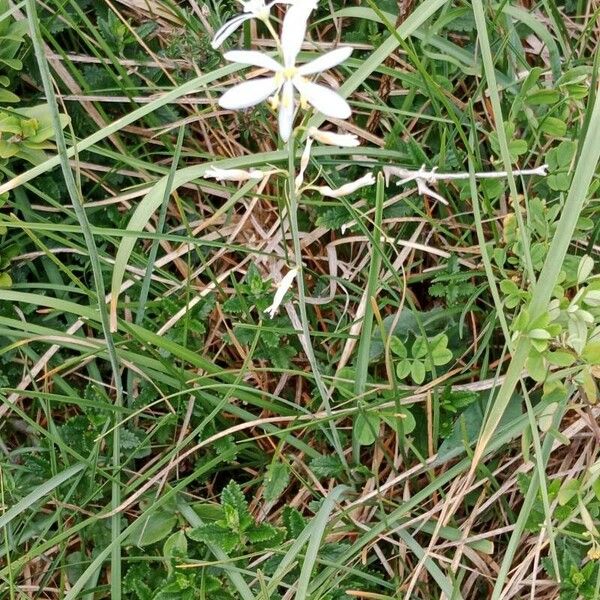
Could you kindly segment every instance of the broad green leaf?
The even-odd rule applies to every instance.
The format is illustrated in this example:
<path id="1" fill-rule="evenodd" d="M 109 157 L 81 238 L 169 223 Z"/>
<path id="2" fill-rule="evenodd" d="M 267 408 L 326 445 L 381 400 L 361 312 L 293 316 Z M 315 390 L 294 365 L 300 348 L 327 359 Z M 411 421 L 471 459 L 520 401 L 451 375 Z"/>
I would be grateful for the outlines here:
<path id="1" fill-rule="evenodd" d="M 561 506 L 565 506 L 570 500 L 576 496 L 579 490 L 581 485 L 579 480 L 575 479 L 571 479 L 563 483 L 558 493 L 558 502 Z"/>
<path id="2" fill-rule="evenodd" d="M 426 375 L 426 371 L 424 363 L 418 360 L 414 360 L 412 364 L 411 371 L 411 376 L 414 382 L 419 385 L 423 383 Z"/>
<path id="3" fill-rule="evenodd" d="M 557 402 L 552 402 L 546 406 L 538 416 L 538 425 L 539 429 L 543 432 L 549 431 L 553 421 L 554 415 L 559 406 Z"/>
<path id="4" fill-rule="evenodd" d="M 600 341 L 591 341 L 586 344 L 583 350 L 582 354 L 582 358 L 591 365 L 600 365 Z"/>
<path id="5" fill-rule="evenodd" d="M 586 254 L 581 259 L 579 263 L 577 274 L 577 283 L 580 284 L 584 283 L 588 279 L 592 272 L 594 268 L 594 259 L 590 255 Z"/>
<path id="6" fill-rule="evenodd" d="M 403 359 L 407 358 L 408 354 L 405 344 L 396 336 L 392 336 L 390 339 L 390 348 L 394 355 L 398 357 Z"/>
<path id="7" fill-rule="evenodd" d="M 396 374 L 398 379 L 402 380 L 406 379 L 409 375 L 411 371 L 411 363 L 408 359 L 404 359 L 399 362 L 396 367 Z"/>
<path id="8" fill-rule="evenodd" d="M 177 516 L 171 512 L 162 510 L 158 510 L 153 512 L 151 516 L 143 516 L 139 517 L 124 544 L 131 544 L 140 547 L 148 546 L 162 540 L 170 534 L 177 521 Z"/>
<path id="9" fill-rule="evenodd" d="M 380 421 L 380 417 L 376 414 L 361 412 L 355 418 L 354 423 L 353 434 L 360 445 L 368 446 L 373 444 L 379 435 Z"/>

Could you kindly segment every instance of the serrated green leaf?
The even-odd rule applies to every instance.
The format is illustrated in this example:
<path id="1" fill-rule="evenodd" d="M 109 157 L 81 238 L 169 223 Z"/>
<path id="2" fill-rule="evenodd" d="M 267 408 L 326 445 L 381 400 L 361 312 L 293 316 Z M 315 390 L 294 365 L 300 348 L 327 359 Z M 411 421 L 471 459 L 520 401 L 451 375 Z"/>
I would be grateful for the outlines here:
<path id="1" fill-rule="evenodd" d="M 283 520 L 284 526 L 287 531 L 287 539 L 296 539 L 302 532 L 306 526 L 306 520 L 298 510 L 289 506 L 285 506 L 283 510 Z M 312 469 L 315 474 L 316 474 L 316 470 Z M 337 457 L 332 457 L 337 460 Z M 323 458 L 329 458 L 328 456 Z"/>
<path id="2" fill-rule="evenodd" d="M 248 514 L 248 504 L 242 491 L 240 486 L 235 481 L 231 480 L 227 486 L 223 490 L 221 496 L 221 503 L 224 508 L 229 507 L 233 508 L 240 516 Z"/>
<path id="3" fill-rule="evenodd" d="M 275 539 L 280 533 L 279 529 L 268 523 L 261 523 L 261 524 L 250 527 L 245 533 L 249 541 L 253 543 L 263 542 Z"/>
<path id="4" fill-rule="evenodd" d="M 228 553 L 237 548 L 240 543 L 240 536 L 229 530 L 214 524 L 210 524 L 197 527 L 187 532 L 188 539 L 208 544 L 214 544 L 220 547 L 223 551 Z"/>
<path id="5" fill-rule="evenodd" d="M 289 470 L 287 464 L 278 461 L 270 463 L 264 482 L 264 490 L 263 494 L 264 498 L 267 502 L 274 502 L 279 498 L 288 485 L 290 477 Z"/>
<path id="6" fill-rule="evenodd" d="M 338 457 L 334 455 L 325 455 L 323 456 L 316 457 L 310 461 L 310 468 L 315 475 L 320 478 L 327 477 L 332 477 L 337 478 L 343 473 L 344 468 Z"/>

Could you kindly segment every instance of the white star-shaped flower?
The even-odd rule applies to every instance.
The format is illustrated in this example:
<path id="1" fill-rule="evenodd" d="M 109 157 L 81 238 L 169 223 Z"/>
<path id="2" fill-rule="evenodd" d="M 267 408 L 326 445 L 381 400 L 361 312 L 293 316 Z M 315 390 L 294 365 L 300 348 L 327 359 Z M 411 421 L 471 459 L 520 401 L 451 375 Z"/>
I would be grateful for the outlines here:
<path id="1" fill-rule="evenodd" d="M 281 39 L 281 46 L 283 57 L 283 65 L 266 54 L 256 51 L 231 51 L 224 55 L 227 60 L 268 69 L 275 74 L 270 77 L 263 77 L 244 82 L 231 88 L 220 98 L 219 103 L 225 109 L 238 110 L 253 106 L 271 97 L 273 106 L 279 110 L 278 116 L 279 130 L 282 140 L 287 141 L 291 134 L 296 105 L 295 90 L 300 94 L 301 105 L 310 104 L 328 118 L 347 119 L 351 114 L 351 109 L 346 100 L 333 90 L 308 80 L 307 76 L 314 75 L 336 66 L 345 61 L 352 52 L 352 48 L 344 47 L 328 52 L 305 64 L 297 66 L 296 60 L 305 36 L 308 18 L 315 5 L 309 0 L 292 4 L 285 15 Z"/>
<path id="2" fill-rule="evenodd" d="M 269 18 L 271 7 L 278 4 L 291 4 L 294 0 L 274 0 L 268 3 L 263 0 L 239 0 L 243 8 L 243 13 L 239 14 L 228 21 L 216 32 L 211 43 L 212 48 L 216 49 L 246 21 L 256 18 L 265 21 Z"/>

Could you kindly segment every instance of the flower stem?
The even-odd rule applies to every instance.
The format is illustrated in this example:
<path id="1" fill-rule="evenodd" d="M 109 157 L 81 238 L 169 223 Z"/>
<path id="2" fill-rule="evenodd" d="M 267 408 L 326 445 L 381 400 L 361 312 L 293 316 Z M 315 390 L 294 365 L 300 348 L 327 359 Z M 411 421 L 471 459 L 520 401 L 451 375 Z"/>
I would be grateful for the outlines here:
<path id="1" fill-rule="evenodd" d="M 307 304 L 304 283 L 304 276 L 300 238 L 297 215 L 298 211 L 298 195 L 296 191 L 295 144 L 295 137 L 293 133 L 288 142 L 288 212 L 291 236 L 293 244 L 294 258 L 298 272 L 297 278 L 298 300 L 302 333 L 302 345 L 308 358 L 318 391 L 327 415 L 331 417 L 331 406 L 329 400 L 329 395 L 321 376 L 311 340 L 308 317 L 306 308 Z M 343 465 L 347 464 L 337 430 L 334 421 L 329 419 L 331 430 L 332 443 Z"/>

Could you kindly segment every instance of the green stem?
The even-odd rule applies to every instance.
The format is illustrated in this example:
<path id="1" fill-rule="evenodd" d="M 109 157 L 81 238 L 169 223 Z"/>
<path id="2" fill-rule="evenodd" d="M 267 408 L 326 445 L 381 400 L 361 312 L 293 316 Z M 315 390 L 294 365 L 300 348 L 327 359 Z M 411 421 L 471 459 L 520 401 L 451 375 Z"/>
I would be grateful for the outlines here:
<path id="1" fill-rule="evenodd" d="M 102 329 L 106 343 L 107 353 L 113 376 L 115 391 L 115 405 L 120 408 L 123 404 L 123 393 L 118 356 L 110 329 L 109 318 L 105 298 L 105 286 L 97 248 L 83 203 L 83 199 L 69 164 L 68 151 L 60 119 L 50 71 L 45 55 L 39 21 L 34 0 L 27 0 L 27 9 L 30 32 L 35 54 L 51 116 L 56 139 L 57 150 L 64 179 L 75 214 L 80 225 L 89 254 Z M 113 432 L 113 453 L 112 460 L 115 478 L 112 484 L 111 504 L 114 509 L 121 504 L 121 490 L 118 475 L 120 468 L 120 429 L 118 425 L 120 410 L 115 415 L 115 426 Z M 113 543 L 111 554 L 111 600 L 121 600 L 121 543 Z M 119 538 L 121 531 L 120 514 L 116 513 L 111 520 L 112 541 Z"/>
<path id="2" fill-rule="evenodd" d="M 331 417 L 331 408 L 329 400 L 329 395 L 322 379 L 312 344 L 310 334 L 309 322 L 306 307 L 306 299 L 303 268 L 301 243 L 297 217 L 298 209 L 298 196 L 295 181 L 296 176 L 295 161 L 295 137 L 293 133 L 288 143 L 288 196 L 289 202 L 288 209 L 290 229 L 293 244 L 294 258 L 298 272 L 297 279 L 298 301 L 302 331 L 303 345 L 308 358 L 317 388 L 330 423 L 333 445 L 343 465 L 347 465 L 343 450 L 334 421 Z"/>

